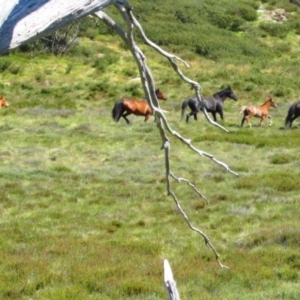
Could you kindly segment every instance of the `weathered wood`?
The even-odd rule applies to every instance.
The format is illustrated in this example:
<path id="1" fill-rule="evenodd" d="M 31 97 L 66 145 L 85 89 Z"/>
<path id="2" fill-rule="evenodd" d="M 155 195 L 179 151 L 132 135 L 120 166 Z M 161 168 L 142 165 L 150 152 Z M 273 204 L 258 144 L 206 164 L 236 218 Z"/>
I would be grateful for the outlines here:
<path id="1" fill-rule="evenodd" d="M 176 282 L 174 279 L 171 267 L 167 259 L 164 259 L 164 280 L 169 300 L 180 300 L 180 297 L 176 286 Z"/>
<path id="2" fill-rule="evenodd" d="M 117 2 L 117 0 L 0 0 L 0 42 L 0 55 L 27 42 L 41 37 L 66 25 L 78 19 L 95 12 L 101 10 L 106 7 Z"/>

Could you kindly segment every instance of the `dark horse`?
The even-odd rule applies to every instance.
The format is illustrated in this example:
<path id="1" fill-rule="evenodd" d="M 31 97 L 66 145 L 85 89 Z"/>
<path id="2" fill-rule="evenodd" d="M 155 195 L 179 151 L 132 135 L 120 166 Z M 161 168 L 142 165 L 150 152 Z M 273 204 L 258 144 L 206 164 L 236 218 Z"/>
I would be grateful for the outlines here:
<path id="1" fill-rule="evenodd" d="M 292 127 L 292 122 L 297 118 L 300 116 L 300 101 L 293 103 L 289 108 L 287 116 L 285 120 L 285 126 L 289 125 L 289 127 Z"/>
<path id="2" fill-rule="evenodd" d="M 130 124 L 130 122 L 127 118 L 128 115 L 133 114 L 140 116 L 145 116 L 145 123 L 153 113 L 151 108 L 146 100 L 140 100 L 128 98 L 123 98 L 115 103 L 115 104 L 112 111 L 112 116 L 115 122 L 118 122 L 122 116 L 127 123 L 128 124 Z M 167 100 L 167 98 L 164 94 L 159 88 L 155 92 L 158 99 L 161 100 Z"/>
<path id="3" fill-rule="evenodd" d="M 238 98 L 230 87 L 228 87 L 214 94 L 210 97 L 202 97 L 203 104 L 199 101 L 198 100 L 196 96 L 185 99 L 182 104 L 182 108 L 181 119 L 182 119 L 187 106 L 191 109 L 190 113 L 186 115 L 186 122 L 190 121 L 189 120 L 189 117 L 194 116 L 194 120 L 197 120 L 197 114 L 199 111 L 203 111 L 203 106 L 205 107 L 206 111 L 212 114 L 214 121 L 217 121 L 216 114 L 217 113 L 219 114 L 222 120 L 224 119 L 223 112 L 223 108 L 225 99 L 228 97 L 236 101 Z"/>

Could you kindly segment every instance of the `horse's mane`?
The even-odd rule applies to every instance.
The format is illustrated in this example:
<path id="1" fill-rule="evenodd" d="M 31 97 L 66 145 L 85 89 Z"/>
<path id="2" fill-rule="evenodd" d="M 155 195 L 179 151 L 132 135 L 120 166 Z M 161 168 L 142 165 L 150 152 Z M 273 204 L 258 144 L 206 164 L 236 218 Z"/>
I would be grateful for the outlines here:
<path id="1" fill-rule="evenodd" d="M 228 87 L 221 90 L 213 94 L 213 97 L 219 96 L 226 92 L 226 91 L 231 90 L 231 88 L 229 85 Z"/>

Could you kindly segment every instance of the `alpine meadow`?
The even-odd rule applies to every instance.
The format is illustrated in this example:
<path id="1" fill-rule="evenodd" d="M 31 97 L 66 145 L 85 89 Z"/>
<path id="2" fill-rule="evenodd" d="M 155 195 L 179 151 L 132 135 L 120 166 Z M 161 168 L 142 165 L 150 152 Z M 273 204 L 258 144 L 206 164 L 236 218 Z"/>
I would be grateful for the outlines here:
<path id="1" fill-rule="evenodd" d="M 191 86 L 180 78 L 166 58 L 144 43 L 140 35 L 135 36 L 154 78 L 156 88 L 161 90 L 167 99 L 159 102 L 170 127 L 186 139 L 191 140 L 192 146 L 213 156 L 200 155 L 171 134 L 170 164 L 175 176 L 170 184 L 191 224 L 206 234 L 220 256 L 220 261 L 229 268 L 221 268 L 202 236 L 190 228 L 167 189 L 165 158 L 160 135 L 153 115 L 145 122 L 145 117 L 132 114 L 116 122 L 111 115 L 116 101 L 124 98 L 145 99 L 137 64 L 123 40 L 95 16 L 87 17 L 50 35 L 22 46 L 0 57 L 0 94 L 10 105 L 0 107 L 0 229 L 0 300 L 168 300 L 164 282 L 163 260 L 169 259 L 181 300 L 237 299 L 258 300 L 300 299 L 300 182 L 300 118 L 295 120 L 290 128 L 285 122 L 289 107 L 300 99 L 300 0 L 172 0 L 158 1 L 130 0 L 133 11 L 149 39 L 163 49 L 187 62 L 189 67 L 178 61 L 178 65 L 184 74 L 201 85 L 201 97 L 208 98 L 230 86 L 238 100 L 227 98 L 223 105 L 223 120 L 217 113 L 217 122 L 228 131 L 209 123 L 201 110 L 186 123 L 186 117 L 191 111 L 188 105 L 182 117 L 182 104 L 185 99 L 195 96 Z M 268 115 L 260 125 L 259 109 L 270 97 L 277 104 L 268 108 Z M 121 25 L 125 23 L 113 5 L 104 11 Z M 242 118 L 251 112 L 251 126 Z M 232 173 L 214 161 L 228 165 Z M 76 35 L 74 43 L 67 43 Z"/>

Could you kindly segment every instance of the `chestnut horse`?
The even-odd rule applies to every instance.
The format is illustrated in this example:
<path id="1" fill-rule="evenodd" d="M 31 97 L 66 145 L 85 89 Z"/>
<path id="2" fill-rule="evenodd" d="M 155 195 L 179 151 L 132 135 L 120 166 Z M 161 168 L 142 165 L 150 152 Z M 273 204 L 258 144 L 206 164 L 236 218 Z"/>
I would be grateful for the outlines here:
<path id="1" fill-rule="evenodd" d="M 271 96 L 266 102 L 259 106 L 258 107 L 253 105 L 247 106 L 242 106 L 239 112 L 244 114 L 243 118 L 241 122 L 241 126 L 242 128 L 245 120 L 248 122 L 250 129 L 252 125 L 249 120 L 252 117 L 256 117 L 261 119 L 260 122 L 260 126 L 262 126 L 265 118 L 269 118 L 270 120 L 269 126 L 270 125 L 271 127 L 272 123 L 272 119 L 270 115 L 269 116 L 269 111 L 270 107 L 278 108 L 277 107 L 277 105 L 273 100 Z"/>
<path id="2" fill-rule="evenodd" d="M 300 101 L 293 103 L 289 108 L 287 116 L 285 120 L 285 125 L 286 127 L 289 123 L 289 127 L 292 127 L 292 122 L 297 118 L 300 116 Z"/>
<path id="3" fill-rule="evenodd" d="M 145 123 L 153 113 L 147 101 L 127 98 L 123 98 L 115 103 L 115 104 L 112 111 L 112 116 L 115 122 L 118 122 L 122 116 L 127 123 L 128 124 L 130 124 L 130 122 L 127 118 L 128 115 L 133 114 L 140 116 L 145 116 L 145 121 L 144 119 Z M 164 94 L 159 88 L 155 92 L 158 99 L 161 100 L 167 100 L 167 98 Z"/>
<path id="4" fill-rule="evenodd" d="M 3 107 L 8 107 L 9 105 L 5 98 L 2 96 L 0 96 L 0 109 L 3 105 Z"/>

